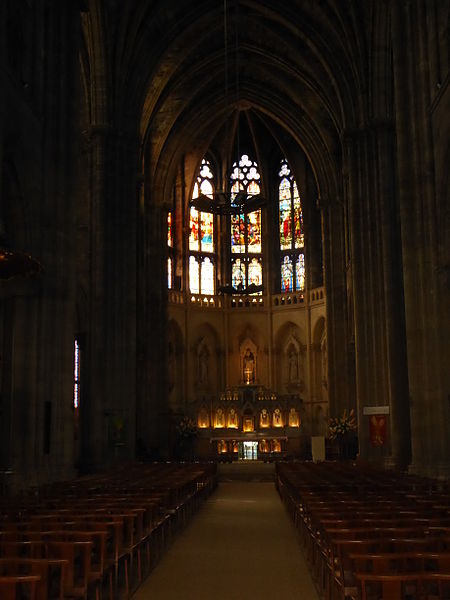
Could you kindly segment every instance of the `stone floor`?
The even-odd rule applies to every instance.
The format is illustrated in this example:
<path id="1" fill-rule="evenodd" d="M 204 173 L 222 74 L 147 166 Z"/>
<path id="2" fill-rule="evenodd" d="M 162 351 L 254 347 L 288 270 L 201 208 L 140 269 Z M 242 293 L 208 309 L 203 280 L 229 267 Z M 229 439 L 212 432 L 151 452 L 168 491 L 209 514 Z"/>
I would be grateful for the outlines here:
<path id="1" fill-rule="evenodd" d="M 256 463 L 239 463 L 219 466 L 219 487 L 193 518 L 184 531 L 180 533 L 149 577 L 133 596 L 133 600 L 224 600 L 285 599 L 318 600 L 318 596 L 312 581 L 292 524 L 274 486 L 274 468 L 272 464 Z"/>

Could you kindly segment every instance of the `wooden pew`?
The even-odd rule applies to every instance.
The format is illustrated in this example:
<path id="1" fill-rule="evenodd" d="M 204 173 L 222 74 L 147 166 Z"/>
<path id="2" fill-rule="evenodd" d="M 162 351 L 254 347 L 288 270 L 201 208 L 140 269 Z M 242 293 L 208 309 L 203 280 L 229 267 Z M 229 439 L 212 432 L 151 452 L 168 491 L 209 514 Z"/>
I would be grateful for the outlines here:
<path id="1" fill-rule="evenodd" d="M 37 586 L 40 580 L 40 577 L 36 575 L 31 575 L 27 576 L 0 576 L 0 598 L 3 600 L 21 600 L 24 596 L 29 600 L 37 600 Z"/>
<path id="2" fill-rule="evenodd" d="M 14 576 L 35 575 L 40 577 L 36 591 L 36 600 L 63 600 L 64 596 L 64 587 L 66 575 L 66 570 L 68 566 L 68 561 L 61 559 L 51 559 L 47 558 L 35 559 L 11 558 L 2 558 L 0 561 L 0 576 Z"/>

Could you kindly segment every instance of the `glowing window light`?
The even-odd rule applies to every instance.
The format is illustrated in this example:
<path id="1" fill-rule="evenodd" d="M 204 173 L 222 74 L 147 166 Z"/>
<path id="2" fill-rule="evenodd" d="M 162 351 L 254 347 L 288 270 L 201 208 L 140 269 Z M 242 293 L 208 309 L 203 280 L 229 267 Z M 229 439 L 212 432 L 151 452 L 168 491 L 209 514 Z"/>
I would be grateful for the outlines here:
<path id="1" fill-rule="evenodd" d="M 75 339 L 74 344 L 74 386 L 73 405 L 74 409 L 79 409 L 80 391 L 80 384 L 79 380 L 80 370 L 80 353 L 79 344 L 77 339 Z"/>
<path id="2" fill-rule="evenodd" d="M 300 196 L 297 184 L 285 158 L 283 159 L 279 173 L 278 201 L 279 209 L 279 247 L 281 255 L 281 292 L 303 291 L 305 287 L 304 236 L 303 216 Z"/>

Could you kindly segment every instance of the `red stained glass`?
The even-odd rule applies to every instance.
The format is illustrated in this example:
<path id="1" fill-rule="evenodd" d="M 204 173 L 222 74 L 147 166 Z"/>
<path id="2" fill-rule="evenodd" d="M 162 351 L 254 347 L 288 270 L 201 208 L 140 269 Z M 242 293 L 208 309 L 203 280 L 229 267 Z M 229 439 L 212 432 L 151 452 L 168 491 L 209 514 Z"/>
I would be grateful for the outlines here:
<path id="1" fill-rule="evenodd" d="M 167 240 L 168 246 L 172 247 L 173 245 L 173 240 L 172 219 L 172 213 L 168 211 L 167 220 Z"/>
<path id="2" fill-rule="evenodd" d="M 289 292 L 293 291 L 293 270 L 292 259 L 286 255 L 283 259 L 281 266 L 281 292 Z"/>
<path id="3" fill-rule="evenodd" d="M 231 215 L 231 249 L 232 253 L 245 253 L 245 217 L 242 213 L 241 215 Z"/>
<path id="4" fill-rule="evenodd" d="M 261 209 L 248 214 L 247 217 L 248 220 L 247 225 L 248 247 L 248 253 L 261 253 Z"/>
<path id="5" fill-rule="evenodd" d="M 191 207 L 190 212 L 190 227 L 189 246 L 190 250 L 199 250 L 199 214 L 196 209 Z"/>

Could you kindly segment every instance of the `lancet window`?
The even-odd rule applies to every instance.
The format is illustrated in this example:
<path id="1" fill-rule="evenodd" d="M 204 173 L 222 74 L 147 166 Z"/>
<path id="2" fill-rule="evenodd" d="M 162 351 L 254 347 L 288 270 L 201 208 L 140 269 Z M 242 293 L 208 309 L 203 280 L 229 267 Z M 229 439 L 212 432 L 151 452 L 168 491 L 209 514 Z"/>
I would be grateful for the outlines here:
<path id="1" fill-rule="evenodd" d="M 302 209 L 300 197 L 297 185 L 285 158 L 281 163 L 279 174 L 279 218 L 280 264 L 281 292 L 303 291 L 305 287 L 304 233 Z"/>
<path id="2" fill-rule="evenodd" d="M 167 217 L 167 238 L 168 252 L 167 267 L 168 285 L 168 289 L 173 289 L 173 268 L 174 264 L 173 251 L 173 213 L 169 210 Z"/>
<path id="3" fill-rule="evenodd" d="M 262 242 L 261 209 L 247 213 L 231 214 L 231 256 L 232 286 L 237 290 L 245 288 L 252 283 L 258 286 L 262 285 Z M 231 190 L 231 204 L 235 200 L 239 193 L 244 193 L 248 196 L 259 194 L 261 190 L 260 185 L 260 175 L 256 161 L 251 160 L 247 155 L 243 154 L 239 160 L 233 164 L 230 180 Z"/>
<path id="4" fill-rule="evenodd" d="M 198 294 L 213 295 L 215 291 L 215 266 L 216 262 L 214 233 L 214 217 L 212 213 L 199 211 L 191 205 L 189 216 L 189 288 L 191 293 Z M 214 178 L 210 163 L 207 159 L 203 159 L 193 191 L 192 199 L 198 198 L 200 194 L 213 198 L 214 192 Z"/>

